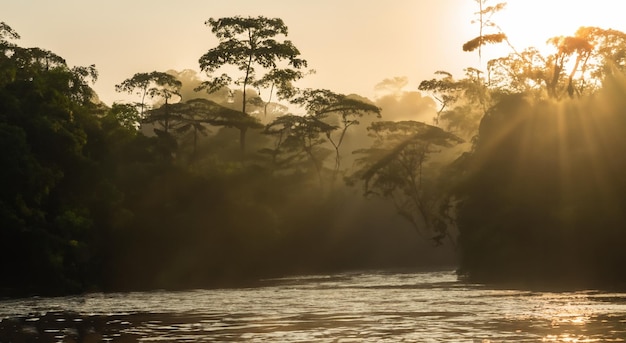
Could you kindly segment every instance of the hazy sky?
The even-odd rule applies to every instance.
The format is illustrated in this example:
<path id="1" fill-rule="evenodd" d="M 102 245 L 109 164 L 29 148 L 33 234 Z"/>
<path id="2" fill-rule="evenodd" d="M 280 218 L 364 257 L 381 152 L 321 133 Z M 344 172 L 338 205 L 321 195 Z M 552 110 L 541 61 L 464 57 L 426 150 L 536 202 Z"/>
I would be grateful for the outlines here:
<path id="1" fill-rule="evenodd" d="M 300 50 L 302 55 L 317 72 L 299 84 L 304 87 L 326 88 L 343 93 L 354 93 L 375 98 L 374 86 L 385 78 L 404 76 L 409 78 L 408 89 L 415 90 L 421 80 L 432 77 L 435 70 L 448 70 L 459 76 L 465 66 L 480 67 L 476 53 L 464 53 L 461 49 L 462 43 L 478 35 L 478 27 L 471 23 L 477 8 L 475 0 L 389 0 L 385 1 L 327 0 L 308 1 L 286 0 L 199 0 L 177 1 L 150 0 L 3 0 L 0 18 L 23 36 L 18 45 L 48 49 L 65 58 L 71 66 L 95 64 L 100 76 L 94 88 L 107 104 L 125 97 L 114 92 L 114 85 L 138 72 L 192 69 L 198 69 L 198 58 L 218 43 L 204 23 L 207 19 L 234 15 L 280 17 L 289 28 L 289 38 Z M 572 34 L 580 25 L 591 25 L 626 31 L 621 2 L 612 0 L 579 1 L 575 0 L 509 0 L 506 9 L 493 18 L 519 49 L 532 45 L 540 46 L 551 36 Z"/>

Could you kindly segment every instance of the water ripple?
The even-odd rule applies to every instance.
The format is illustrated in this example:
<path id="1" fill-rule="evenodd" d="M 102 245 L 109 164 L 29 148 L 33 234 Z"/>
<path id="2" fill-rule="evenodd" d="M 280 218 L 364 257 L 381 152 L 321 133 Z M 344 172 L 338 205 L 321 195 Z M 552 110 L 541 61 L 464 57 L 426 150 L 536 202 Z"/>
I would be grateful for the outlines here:
<path id="1" fill-rule="evenodd" d="M 398 274 L 369 272 L 263 280 L 262 287 L 235 289 L 199 290 L 176 292 L 164 291 L 100 294 L 58 298 L 34 298 L 0 301 L 0 341 L 24 342 L 36 339 L 41 342 L 86 341 L 133 342 L 359 342 L 580 342 L 623 341 L 626 336 L 626 294 L 589 291 L 558 293 L 495 289 L 459 282 L 452 271 L 432 273 Z"/>

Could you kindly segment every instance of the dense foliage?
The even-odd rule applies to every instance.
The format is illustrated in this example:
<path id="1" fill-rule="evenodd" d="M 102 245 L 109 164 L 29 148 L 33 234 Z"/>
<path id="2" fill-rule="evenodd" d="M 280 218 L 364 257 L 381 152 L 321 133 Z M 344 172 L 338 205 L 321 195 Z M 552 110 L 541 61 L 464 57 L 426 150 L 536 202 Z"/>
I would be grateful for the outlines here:
<path id="1" fill-rule="evenodd" d="M 193 92 L 208 85 L 191 73 L 139 72 L 118 84 L 115 90 L 136 96 L 137 101 L 107 106 L 99 101 L 89 84 L 97 79 L 96 67 L 69 67 L 62 57 L 38 48 L 24 48 L 15 43 L 20 36 L 4 23 L 0 27 L 0 138 L 2 149 L 0 216 L 0 296 L 39 294 L 49 295 L 101 290 L 207 287 L 233 284 L 275 275 L 383 266 L 413 266 L 429 262 L 401 252 L 392 242 L 410 242 L 411 235 L 387 226 L 376 214 L 385 208 L 361 200 L 361 194 L 342 186 L 340 177 L 348 171 L 340 163 L 345 157 L 344 144 L 357 144 L 351 130 L 363 119 L 379 117 L 381 109 L 367 100 L 326 90 L 298 90 L 290 84 L 301 76 L 296 69 L 306 64 L 291 42 L 265 46 L 253 60 L 269 72 L 260 79 L 249 64 L 244 78 L 256 87 L 277 88 L 279 96 L 304 112 L 295 116 L 285 110 L 286 106 L 261 100 L 256 89 L 209 89 L 208 93 Z M 275 25 L 281 29 L 275 32 L 261 30 L 264 40 L 275 34 L 287 34 L 283 22 L 261 18 L 224 18 L 208 24 L 223 23 L 220 30 L 242 25 L 248 30 Z M 209 72 L 231 59 L 209 66 L 210 54 L 229 48 L 221 45 L 200 59 Z M 248 153 L 241 155 L 241 130 L 246 132 Z M 275 61 L 286 58 L 290 67 L 279 68 Z M 222 38 L 240 31 L 229 32 L 215 31 Z"/>
<path id="2" fill-rule="evenodd" d="M 490 109 L 482 121 L 474 152 L 465 162 L 467 169 L 458 194 L 464 199 L 458 213 L 460 236 L 462 271 L 476 280 L 505 282 L 535 286 L 555 285 L 561 287 L 604 286 L 618 286 L 626 281 L 623 270 L 626 254 L 622 247 L 626 239 L 626 184 L 624 180 L 626 144 L 624 133 L 626 129 L 624 93 L 626 80 L 620 77 L 592 98 L 555 103 L 547 101 L 535 101 L 523 95 L 508 96 Z"/>
<path id="3" fill-rule="evenodd" d="M 461 273 L 475 281 L 539 287 L 626 287 L 626 275 L 623 271 L 626 255 L 621 247 L 626 240 L 626 195 L 624 191 L 626 114 L 624 99 L 626 92 L 626 35 L 622 32 L 594 27 L 581 27 L 574 35 L 555 37 L 547 41 L 555 48 L 551 54 L 543 55 L 533 47 L 519 52 L 513 48 L 510 55 L 488 61 L 486 74 L 469 68 L 466 79 L 454 80 L 449 73 L 439 72 L 439 78 L 422 82 L 420 89 L 431 92 L 443 104 L 437 118 L 450 129 L 460 128 L 458 118 L 472 118 L 477 112 L 482 119 L 475 128 L 472 149 L 451 165 L 447 176 L 452 184 L 451 201 L 455 203 Z M 476 0 L 480 5 L 481 36 L 468 42 L 464 48 L 471 51 L 483 45 L 505 41 L 510 44 L 502 32 L 483 34 L 483 27 L 498 28 L 487 18 L 504 7 L 504 3 L 486 7 L 486 0 Z"/>
<path id="4" fill-rule="evenodd" d="M 436 245 L 457 248 L 461 273 L 474 280 L 534 285 L 624 285 L 626 209 L 626 135 L 626 35 L 618 31 L 584 27 L 571 36 L 550 38 L 554 53 L 544 56 L 534 47 L 486 62 L 487 72 L 469 67 L 461 80 L 442 70 L 418 87 L 440 105 L 418 93 L 400 95 L 404 78 L 387 79 L 379 86 L 397 90 L 377 102 L 324 89 L 298 89 L 295 84 L 307 64 L 291 41 L 275 41 L 288 33 L 282 19 L 232 17 L 206 21 L 221 43 L 199 58 L 200 68 L 207 73 L 208 81 L 191 71 L 138 72 L 116 86 L 117 91 L 136 95 L 138 102 L 102 104 L 90 86 L 98 77 L 95 67 L 69 67 L 63 58 L 44 49 L 19 47 L 19 34 L 0 22 L 0 190 L 0 296 L 73 293 L 94 290 L 181 288 L 231 285 L 267 276 L 358 268 L 413 266 L 448 261 L 427 248 Z M 466 51 L 481 50 L 483 45 L 504 42 L 512 46 L 503 32 L 482 32 L 497 25 L 486 19 L 505 5 L 481 7 L 487 0 L 480 0 L 480 35 L 463 46 Z M 433 126 L 421 121 L 389 119 L 380 104 L 397 109 L 402 101 L 416 102 L 414 112 L 433 114 Z M 237 67 L 241 75 L 213 74 L 228 65 Z M 389 215 L 391 210 L 404 220 L 405 227 Z M 274 92 L 284 104 L 270 101 Z M 397 247 L 408 244 L 413 255 Z"/>

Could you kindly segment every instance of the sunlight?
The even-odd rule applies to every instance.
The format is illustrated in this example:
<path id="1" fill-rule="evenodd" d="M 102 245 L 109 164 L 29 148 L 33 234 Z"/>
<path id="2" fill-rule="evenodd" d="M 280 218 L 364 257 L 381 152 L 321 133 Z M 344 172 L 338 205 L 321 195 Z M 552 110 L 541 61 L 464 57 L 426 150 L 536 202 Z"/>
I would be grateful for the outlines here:
<path id="1" fill-rule="evenodd" d="M 555 49 L 545 42 L 550 38 L 560 36 L 569 36 L 574 34 L 580 26 L 595 26 L 607 29 L 611 28 L 623 31 L 625 24 L 619 15 L 620 11 L 615 9 L 615 3 L 605 0 L 594 1 L 592 7 L 587 3 L 558 0 L 547 1 L 537 0 L 494 0 L 486 2 L 488 6 L 501 2 L 507 3 L 504 9 L 494 15 L 491 19 L 507 36 L 512 45 L 518 52 L 532 46 L 536 48 L 544 55 L 552 53 Z M 497 58 L 513 52 L 505 43 L 485 48 L 486 59 Z M 476 4 L 470 4 L 473 8 L 468 11 L 472 13 L 476 12 Z M 499 30 L 486 28 L 487 33 L 494 33 Z M 476 23 L 472 27 L 478 30 Z"/>
<path id="2" fill-rule="evenodd" d="M 553 327 L 557 327 L 563 325 L 585 325 L 590 320 L 591 316 L 587 314 L 583 313 L 574 313 L 566 311 L 556 314 L 552 320 L 551 325 Z"/>
<path id="3" fill-rule="evenodd" d="M 589 180 L 596 188 L 600 193 L 606 196 L 611 193 L 611 186 L 606 180 L 605 175 L 607 171 L 602 168 L 607 166 L 606 160 L 602 160 L 606 157 L 606 152 L 608 148 L 604 142 L 606 132 L 599 126 L 601 121 L 605 119 L 602 115 L 605 109 L 599 108 L 582 107 L 576 103 L 572 103 L 570 110 L 570 125 L 576 125 L 581 128 L 581 136 L 577 139 L 581 139 L 588 153 L 589 163 L 588 167 L 591 169 L 591 180 Z"/>
<path id="4" fill-rule="evenodd" d="M 602 341 L 601 339 L 597 339 L 581 336 L 569 334 L 563 334 L 559 335 L 549 335 L 542 339 L 542 342 L 554 342 L 573 343 L 596 342 Z"/>
<path id="5" fill-rule="evenodd" d="M 534 46 L 544 53 L 551 48 L 545 44 L 547 39 L 556 36 L 573 34 L 577 28 L 583 25 L 588 25 L 589 17 L 585 17 L 585 22 L 580 21 L 581 14 L 584 13 L 585 9 L 564 1 L 539 1 L 535 0 L 517 1 L 513 0 L 508 2 L 504 11 L 497 16 L 494 20 L 499 22 L 502 29 L 509 37 L 513 45 L 518 49 L 523 49 L 529 46 Z M 568 8 L 566 13 L 565 11 L 566 5 Z"/>
<path id="6" fill-rule="evenodd" d="M 586 334 L 585 326 L 592 321 L 592 314 L 586 309 L 581 307 L 568 304 L 564 306 L 560 306 L 547 310 L 544 314 L 546 318 L 551 320 L 550 325 L 551 329 L 563 330 L 563 332 L 559 334 L 550 334 L 545 336 L 541 341 L 545 342 L 582 343 L 583 342 L 596 342 L 601 340 L 599 339 L 593 338 Z"/>

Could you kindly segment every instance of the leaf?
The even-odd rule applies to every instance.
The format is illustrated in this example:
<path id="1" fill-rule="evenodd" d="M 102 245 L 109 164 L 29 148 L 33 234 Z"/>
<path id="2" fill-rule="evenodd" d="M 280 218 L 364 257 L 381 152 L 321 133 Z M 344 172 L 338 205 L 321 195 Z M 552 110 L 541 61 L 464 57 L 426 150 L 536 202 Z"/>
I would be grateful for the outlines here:
<path id="1" fill-rule="evenodd" d="M 473 51 L 483 45 L 490 44 L 499 43 L 507 39 L 506 35 L 503 33 L 497 33 L 495 34 L 490 34 L 479 36 L 463 44 L 463 51 L 469 52 Z"/>

